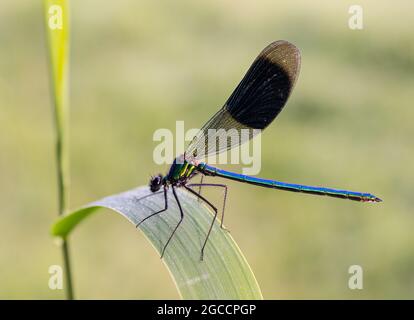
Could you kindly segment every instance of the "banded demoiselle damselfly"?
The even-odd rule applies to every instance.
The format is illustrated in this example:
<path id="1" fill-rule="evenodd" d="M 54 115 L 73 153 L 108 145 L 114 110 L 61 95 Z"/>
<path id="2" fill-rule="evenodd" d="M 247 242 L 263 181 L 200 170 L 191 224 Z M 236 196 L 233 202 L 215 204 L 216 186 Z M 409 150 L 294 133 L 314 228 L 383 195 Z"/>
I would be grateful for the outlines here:
<path id="1" fill-rule="evenodd" d="M 183 187 L 214 210 L 214 217 L 201 249 L 201 260 L 203 259 L 204 251 L 218 212 L 217 208 L 207 199 L 201 195 L 201 187 L 218 187 L 224 189 L 224 196 L 221 223 L 222 229 L 227 195 L 227 188 L 226 184 L 210 183 L 188 183 L 195 175 L 218 177 L 269 188 L 333 197 L 365 202 L 378 202 L 382 200 L 372 194 L 329 188 L 287 183 L 244 175 L 219 169 L 211 166 L 202 161 L 207 156 L 229 150 L 251 139 L 256 133 L 258 129 L 263 130 L 276 118 L 288 100 L 297 79 L 299 73 L 301 57 L 298 48 L 286 41 L 276 41 L 266 47 L 255 60 L 238 86 L 224 105 L 202 128 L 189 145 L 184 154 L 176 158 L 165 176 L 159 175 L 151 178 L 149 185 L 153 195 L 164 192 L 165 207 L 142 220 L 137 226 L 149 218 L 168 210 L 168 199 L 167 192 L 170 186 L 181 214 L 180 219 L 173 230 L 162 251 L 161 258 L 175 233 L 184 218 L 184 213 L 175 189 Z M 235 140 L 229 139 L 230 143 L 217 147 L 217 143 L 208 143 L 216 139 L 229 130 L 236 130 L 237 134 L 244 130 L 249 130 L 248 138 Z M 198 193 L 192 188 L 199 187 Z"/>

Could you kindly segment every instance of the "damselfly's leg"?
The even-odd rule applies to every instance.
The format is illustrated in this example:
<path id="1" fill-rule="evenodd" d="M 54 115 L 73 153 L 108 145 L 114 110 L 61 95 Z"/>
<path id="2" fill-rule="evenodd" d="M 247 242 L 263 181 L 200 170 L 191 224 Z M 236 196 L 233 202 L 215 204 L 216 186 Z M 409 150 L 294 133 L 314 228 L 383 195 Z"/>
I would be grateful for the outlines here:
<path id="1" fill-rule="evenodd" d="M 163 192 L 164 192 L 165 205 L 164 209 L 158 211 L 148 216 L 140 221 L 136 226 L 136 228 L 138 227 L 145 221 L 153 216 L 157 215 L 167 210 L 168 208 L 167 188 L 165 185 L 164 188 Z M 156 193 L 148 195 L 140 199 L 137 200 L 140 200 L 144 198 L 156 194 L 161 192 L 156 192 Z"/>
<path id="2" fill-rule="evenodd" d="M 199 183 L 198 194 L 201 195 L 201 188 L 203 184 L 204 174 L 201 174 L 200 182 Z M 200 200 L 202 199 L 198 198 L 197 197 L 198 201 L 202 201 Z"/>
<path id="3" fill-rule="evenodd" d="M 229 230 L 225 228 L 223 224 L 224 222 L 224 216 L 226 203 L 227 197 L 227 193 L 228 189 L 227 185 L 223 184 L 213 184 L 207 183 L 209 184 L 189 184 L 186 186 L 190 187 L 194 187 L 198 186 L 200 191 L 201 187 L 207 186 L 206 187 L 210 186 L 213 187 L 220 187 L 224 188 L 224 193 L 222 211 L 221 222 L 220 224 L 221 228 L 229 232 Z M 199 193 L 200 195 L 200 192 Z"/>
<path id="4" fill-rule="evenodd" d="M 161 258 L 162 258 L 164 254 L 166 249 L 172 238 L 179 226 L 182 222 L 184 217 L 184 213 L 177 195 L 174 186 L 172 186 L 172 191 L 178 206 L 180 211 L 180 219 L 170 236 L 165 245 L 162 251 Z"/>
<path id="5" fill-rule="evenodd" d="M 215 221 L 217 217 L 217 212 L 218 214 L 217 208 L 212 204 L 207 199 L 200 195 L 196 192 L 190 188 L 186 186 L 184 186 L 189 192 L 197 196 L 198 197 L 210 206 L 214 211 L 215 212 L 214 217 L 207 234 L 206 238 L 202 247 L 200 259 L 202 262 L 204 254 L 204 250 L 206 245 Z"/>
<path id="6" fill-rule="evenodd" d="M 163 192 L 163 190 L 159 191 L 152 193 L 149 194 L 135 200 L 136 201 L 138 202 L 144 199 L 149 197 L 154 196 Z"/>
<path id="7" fill-rule="evenodd" d="M 164 192 L 164 190 L 162 190 L 152 193 L 146 195 L 140 198 L 134 200 L 134 201 L 139 202 L 144 199 L 157 195 Z M 144 203 L 142 204 L 147 208 L 152 211 L 154 211 L 153 209 L 149 207 Z"/>

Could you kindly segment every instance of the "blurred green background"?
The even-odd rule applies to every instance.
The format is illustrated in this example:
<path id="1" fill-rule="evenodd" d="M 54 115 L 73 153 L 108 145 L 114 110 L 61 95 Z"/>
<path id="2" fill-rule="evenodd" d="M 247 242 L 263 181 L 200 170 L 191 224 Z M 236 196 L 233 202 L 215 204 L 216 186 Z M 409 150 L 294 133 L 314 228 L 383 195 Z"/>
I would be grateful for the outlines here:
<path id="1" fill-rule="evenodd" d="M 186 128 L 199 127 L 224 103 L 258 53 L 273 40 L 286 39 L 298 46 L 302 53 L 302 67 L 297 85 L 286 108 L 262 137 L 262 176 L 284 181 L 344 188 L 374 193 L 385 200 L 379 204 L 365 204 L 263 189 L 231 182 L 225 222 L 248 260 L 267 299 L 294 298 L 414 298 L 413 136 L 414 64 L 414 4 L 408 1 L 359 1 L 364 10 L 364 30 L 355 31 L 348 29 L 349 7 L 355 1 L 212 1 L 200 3 L 195 1 L 94 1 L 71 1 L 71 145 L 71 207 L 75 208 L 89 201 L 147 183 L 150 174 L 168 170 L 154 164 L 152 133 L 159 128 L 175 129 L 175 120 L 185 120 Z M 48 266 L 61 263 L 60 251 L 48 232 L 57 215 L 56 169 L 54 159 L 54 132 L 41 1 L 1 1 L 0 16 L 0 298 L 63 298 L 63 292 L 48 289 Z M 70 241 L 77 298 L 179 298 L 176 289 L 158 255 L 140 233 L 125 220 L 108 211 L 91 217 L 73 235 Z M 356 263 L 364 269 L 364 290 L 348 290 L 348 268 Z"/>

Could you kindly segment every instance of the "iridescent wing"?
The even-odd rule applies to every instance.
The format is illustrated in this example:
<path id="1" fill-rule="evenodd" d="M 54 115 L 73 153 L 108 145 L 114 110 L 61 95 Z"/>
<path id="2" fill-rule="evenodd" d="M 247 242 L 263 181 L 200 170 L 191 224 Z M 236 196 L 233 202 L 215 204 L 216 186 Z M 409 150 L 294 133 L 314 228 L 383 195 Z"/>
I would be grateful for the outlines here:
<path id="1" fill-rule="evenodd" d="M 278 115 L 288 100 L 294 86 L 300 70 L 300 54 L 299 49 L 289 42 L 281 40 L 272 43 L 263 50 L 255 60 L 240 83 L 236 88 L 222 108 L 203 126 L 188 146 L 185 154 L 188 159 L 201 160 L 212 154 L 217 154 L 240 145 L 254 137 L 257 133 L 266 128 Z"/>

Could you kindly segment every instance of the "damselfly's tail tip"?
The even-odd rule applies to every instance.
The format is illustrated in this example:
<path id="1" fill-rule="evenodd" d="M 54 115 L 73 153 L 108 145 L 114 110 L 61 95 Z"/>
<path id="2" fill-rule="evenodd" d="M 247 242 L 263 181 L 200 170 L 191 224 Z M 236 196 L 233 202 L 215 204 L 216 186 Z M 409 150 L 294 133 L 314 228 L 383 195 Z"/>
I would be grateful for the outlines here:
<path id="1" fill-rule="evenodd" d="M 361 201 L 366 202 L 382 202 L 383 200 L 374 195 L 370 194 L 365 194 L 365 195 L 361 200 Z"/>
<path id="2" fill-rule="evenodd" d="M 382 202 L 383 200 L 377 197 L 375 197 L 374 202 Z"/>
<path id="3" fill-rule="evenodd" d="M 370 197 L 368 200 L 365 201 L 372 202 L 382 202 L 383 200 L 375 196 Z"/>

